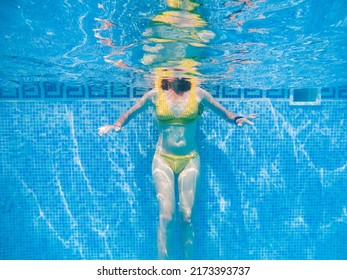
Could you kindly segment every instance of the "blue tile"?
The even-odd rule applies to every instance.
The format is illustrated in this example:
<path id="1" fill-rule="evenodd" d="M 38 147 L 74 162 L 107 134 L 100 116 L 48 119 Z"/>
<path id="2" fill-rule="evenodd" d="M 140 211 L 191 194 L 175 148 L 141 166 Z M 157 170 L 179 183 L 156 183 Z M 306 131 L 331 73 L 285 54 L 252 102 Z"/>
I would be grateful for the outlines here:
<path id="1" fill-rule="evenodd" d="M 284 89 L 270 89 L 265 91 L 266 98 L 280 98 L 282 99 L 287 98 L 286 95 L 286 90 Z"/>
<path id="2" fill-rule="evenodd" d="M 214 98 L 220 98 L 220 94 L 221 88 L 219 85 L 202 85 L 201 87 L 205 90 L 209 92 Z"/>
<path id="3" fill-rule="evenodd" d="M 241 98 L 241 89 L 236 89 L 227 87 L 223 87 L 222 90 L 222 98 Z"/>
<path id="4" fill-rule="evenodd" d="M 0 129 L 0 181 L 2 193 L 0 197 L 0 233 L 3 241 L 0 247 L 0 259 L 120 259 L 147 260 L 156 259 L 156 235 L 158 223 L 158 203 L 151 173 L 151 167 L 159 132 L 153 112 L 149 110 L 141 113 L 118 133 L 112 132 L 102 137 L 98 137 L 97 130 L 101 125 L 112 123 L 135 102 L 128 99 L 117 100 L 81 101 L 51 98 L 48 103 L 41 97 L 38 102 L 0 101 L 1 124 Z M 346 190 L 342 187 L 346 181 L 346 102 L 337 98 L 318 107 L 293 107 L 282 100 L 232 100 L 231 96 L 237 96 L 237 91 L 228 93 L 229 100 L 223 100 L 223 105 L 230 110 L 244 114 L 255 113 L 260 117 L 254 121 L 255 127 L 246 126 L 240 129 L 207 110 L 198 121 L 196 140 L 201 160 L 200 183 L 194 208 L 195 246 L 195 259 L 223 260 L 238 259 L 346 259 L 347 245 L 343 243 L 347 228 L 343 222 L 347 200 Z M 174 259 L 181 259 L 181 218 L 178 210 L 174 220 L 175 246 Z M 49 96 L 59 96 L 60 83 L 38 84 Z M 70 85 L 73 96 L 82 96 L 80 87 L 75 89 Z M 38 96 L 36 90 L 28 91 L 27 96 Z M 273 92 L 270 98 L 279 97 L 279 92 Z M 128 94 L 127 86 L 119 95 Z M 99 87 L 100 94 L 104 94 L 103 88 Z"/>
<path id="5" fill-rule="evenodd" d="M 121 84 L 113 82 L 111 84 L 111 92 L 110 97 L 113 98 L 130 98 L 130 89 L 128 86 Z"/>
<path id="6" fill-rule="evenodd" d="M 344 99 L 346 99 L 347 97 L 347 87 L 338 87 L 337 92 L 338 90 L 338 97 Z"/>
<path id="7" fill-rule="evenodd" d="M 325 87 L 321 89 L 321 96 L 322 100 L 329 99 L 335 99 L 336 97 L 336 88 L 334 87 L 329 88 Z"/>
<path id="8" fill-rule="evenodd" d="M 103 83 L 105 84 L 93 85 L 88 85 L 88 94 L 89 98 L 95 99 L 96 98 L 107 98 L 108 96 L 108 89 L 109 87 L 107 83 Z"/>
<path id="9" fill-rule="evenodd" d="M 138 87 L 134 87 L 132 88 L 133 92 L 133 97 L 135 98 L 139 98 L 143 96 L 144 94 L 150 90 L 152 89 L 148 88 L 142 88 Z"/>
<path id="10" fill-rule="evenodd" d="M 41 98 L 41 88 L 39 83 L 38 82 L 36 83 L 23 83 L 21 87 L 22 98 L 27 99 L 36 99 Z"/>
<path id="11" fill-rule="evenodd" d="M 262 98 L 263 94 L 263 91 L 259 89 L 244 89 L 244 98 Z"/>
<path id="12" fill-rule="evenodd" d="M 66 94 L 66 98 L 71 99 L 81 98 L 81 99 L 85 98 L 86 94 L 85 93 L 85 86 L 83 85 L 78 85 L 64 84 L 63 86 L 63 90 Z"/>
<path id="13" fill-rule="evenodd" d="M 43 82 L 43 85 L 44 97 L 49 99 L 52 98 L 62 98 L 64 97 L 63 86 L 61 83 L 55 82 Z"/>
<path id="14" fill-rule="evenodd" d="M 0 86 L 0 99 L 18 99 L 19 97 L 19 89 L 17 88 L 1 88 Z"/>

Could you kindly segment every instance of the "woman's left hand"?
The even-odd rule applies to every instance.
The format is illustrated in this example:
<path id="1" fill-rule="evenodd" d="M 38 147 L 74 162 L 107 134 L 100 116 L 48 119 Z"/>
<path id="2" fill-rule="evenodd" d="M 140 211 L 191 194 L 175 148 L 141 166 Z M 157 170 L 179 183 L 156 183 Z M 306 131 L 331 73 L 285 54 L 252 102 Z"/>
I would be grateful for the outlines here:
<path id="1" fill-rule="evenodd" d="M 246 124 L 253 125 L 255 124 L 250 120 L 252 120 L 258 117 L 258 115 L 256 114 L 251 114 L 245 117 L 239 118 L 236 120 L 236 125 L 241 128 L 244 123 Z"/>

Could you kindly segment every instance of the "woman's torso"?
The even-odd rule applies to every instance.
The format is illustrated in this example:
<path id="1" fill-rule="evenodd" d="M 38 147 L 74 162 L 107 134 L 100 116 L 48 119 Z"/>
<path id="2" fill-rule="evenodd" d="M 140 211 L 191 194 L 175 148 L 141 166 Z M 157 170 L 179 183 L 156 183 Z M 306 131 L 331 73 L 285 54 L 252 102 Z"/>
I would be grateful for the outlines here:
<path id="1" fill-rule="evenodd" d="M 200 113 L 199 110 L 200 97 L 195 93 L 195 89 L 185 92 L 181 97 L 173 92 L 165 91 L 159 89 L 153 101 L 154 105 L 155 105 L 159 128 L 159 140 L 157 146 L 157 151 L 164 153 L 179 155 L 185 155 L 197 150 L 197 147 L 195 139 L 196 135 L 197 119 Z"/>

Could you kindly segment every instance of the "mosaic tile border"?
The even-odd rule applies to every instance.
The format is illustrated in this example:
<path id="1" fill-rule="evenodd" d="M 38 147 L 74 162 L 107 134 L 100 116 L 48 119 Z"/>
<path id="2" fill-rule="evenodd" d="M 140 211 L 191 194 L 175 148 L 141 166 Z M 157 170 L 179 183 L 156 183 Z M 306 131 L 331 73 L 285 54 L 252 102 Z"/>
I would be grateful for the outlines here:
<path id="1" fill-rule="evenodd" d="M 0 101 L 9 100 L 67 100 L 75 100 L 126 99 L 140 98 L 150 88 L 133 87 L 125 84 L 121 84 L 113 82 L 108 82 L 97 84 L 84 84 L 80 85 L 68 83 L 56 82 L 47 82 L 20 83 L 17 87 L 8 88 L 0 87 Z M 267 90 L 257 89 L 247 89 L 233 88 L 225 86 L 212 86 L 204 85 L 203 87 L 211 93 L 215 98 L 222 99 L 260 99 L 264 98 L 271 99 L 277 99 L 289 100 L 290 96 L 290 89 L 271 89 Z M 342 86 L 338 87 L 327 87 L 321 88 L 321 100 L 347 100 L 347 86 Z"/>

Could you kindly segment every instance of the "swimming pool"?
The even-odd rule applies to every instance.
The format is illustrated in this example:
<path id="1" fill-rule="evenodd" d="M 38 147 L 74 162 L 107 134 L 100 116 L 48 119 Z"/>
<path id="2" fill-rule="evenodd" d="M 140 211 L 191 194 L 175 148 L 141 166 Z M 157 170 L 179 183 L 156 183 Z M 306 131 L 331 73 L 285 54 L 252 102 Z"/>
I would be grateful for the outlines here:
<path id="1" fill-rule="evenodd" d="M 2 122 L 0 126 L 0 182 L 2 190 L 0 201 L 1 259 L 156 259 L 156 234 L 158 206 L 151 176 L 151 168 L 158 132 L 152 111 L 147 111 L 133 121 L 118 134 L 113 133 L 102 138 L 97 135 L 97 128 L 104 123 L 111 123 L 151 86 L 151 69 L 188 58 L 203 86 L 227 108 L 241 114 L 259 113 L 254 127 L 248 126 L 240 129 L 225 122 L 207 110 L 199 121 L 198 142 L 201 159 L 201 180 L 195 211 L 196 259 L 347 259 L 347 205 L 346 60 L 346 1 L 219 1 L 212 4 L 208 1 L 189 1 L 201 5 L 195 9 L 201 17 L 200 24 L 190 28 L 189 36 L 181 38 L 187 27 L 164 29 L 172 41 L 158 42 L 163 27 L 152 19 L 170 9 L 166 1 L 133 1 L 98 2 L 66 1 L 6 1 L 1 12 L 1 44 L 0 109 Z M 296 106 L 289 103 L 292 88 L 319 88 L 321 103 L 315 106 Z M 158 44 L 180 50 L 186 52 L 164 53 Z M 177 247 L 175 258 L 182 258 Z"/>

